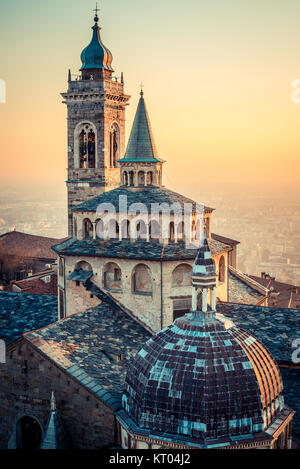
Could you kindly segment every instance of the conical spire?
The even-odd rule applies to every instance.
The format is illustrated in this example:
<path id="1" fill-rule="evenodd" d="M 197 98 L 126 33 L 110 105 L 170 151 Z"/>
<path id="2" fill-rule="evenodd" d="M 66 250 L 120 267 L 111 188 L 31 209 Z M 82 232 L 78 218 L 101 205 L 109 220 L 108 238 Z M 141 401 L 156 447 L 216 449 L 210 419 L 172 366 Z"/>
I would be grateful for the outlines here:
<path id="1" fill-rule="evenodd" d="M 199 276 L 205 276 L 209 277 L 216 276 L 216 272 L 211 253 L 206 236 L 205 228 L 204 226 L 200 246 L 198 250 L 196 258 L 194 262 L 192 274 Z"/>
<path id="2" fill-rule="evenodd" d="M 155 144 L 150 122 L 144 98 L 144 93 L 141 89 L 140 97 L 133 125 L 127 147 L 124 158 L 124 160 L 135 161 L 161 161 L 158 157 L 157 150 Z"/>
<path id="3" fill-rule="evenodd" d="M 56 402 L 53 390 L 51 396 L 50 414 L 48 420 L 42 443 L 41 444 L 40 449 L 66 449 L 70 447 L 68 438 L 65 433 L 61 419 L 56 407 Z"/>
<path id="4" fill-rule="evenodd" d="M 216 272 L 211 253 L 207 240 L 204 226 L 201 240 L 201 244 L 198 250 L 196 258 L 193 267 L 192 274 L 192 311 L 197 317 L 200 311 L 205 314 L 208 310 L 208 290 L 211 290 L 211 299 L 210 310 L 215 312 L 216 306 Z M 201 307 L 198 306 L 198 293 L 199 289 L 201 293 Z"/>

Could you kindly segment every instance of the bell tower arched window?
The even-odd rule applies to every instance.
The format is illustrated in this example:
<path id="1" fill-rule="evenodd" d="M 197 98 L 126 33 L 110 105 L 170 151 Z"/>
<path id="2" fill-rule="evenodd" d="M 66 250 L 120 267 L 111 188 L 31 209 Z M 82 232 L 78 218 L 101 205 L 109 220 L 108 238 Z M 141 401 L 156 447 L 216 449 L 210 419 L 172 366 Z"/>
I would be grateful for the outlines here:
<path id="1" fill-rule="evenodd" d="M 88 167 L 91 168 L 95 168 L 95 132 L 94 134 L 93 130 L 90 130 L 88 134 Z"/>
<path id="2" fill-rule="evenodd" d="M 110 133 L 110 167 L 113 168 L 119 167 L 117 163 L 120 158 L 120 133 L 118 125 L 114 123 L 111 128 Z"/>
<path id="3" fill-rule="evenodd" d="M 96 168 L 96 131 L 91 124 L 85 123 L 80 125 L 76 128 L 75 135 L 75 167 L 78 167 L 82 169 L 89 168 Z"/>

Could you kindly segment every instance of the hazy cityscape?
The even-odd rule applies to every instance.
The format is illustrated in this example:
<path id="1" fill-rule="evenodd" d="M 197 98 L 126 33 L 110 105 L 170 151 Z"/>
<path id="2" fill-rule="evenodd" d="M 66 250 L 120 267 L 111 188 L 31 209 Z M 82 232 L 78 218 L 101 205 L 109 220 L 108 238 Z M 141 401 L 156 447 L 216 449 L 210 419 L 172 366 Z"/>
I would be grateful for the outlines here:
<path id="1" fill-rule="evenodd" d="M 217 233 L 240 241 L 238 248 L 238 268 L 245 273 L 256 275 L 266 272 L 273 276 L 279 281 L 299 285 L 300 269 L 300 254 L 297 248 L 300 243 L 300 209 L 297 201 L 293 202 L 290 198 L 279 198 L 275 201 L 274 197 L 249 195 L 240 199 L 233 195 L 228 194 L 223 196 L 214 194 L 200 195 L 194 189 L 189 195 L 199 201 L 203 201 L 208 205 L 216 209 L 213 216 L 212 231 Z M 19 192 L 8 191 L 0 204 L 0 235 L 14 229 L 22 232 L 50 237 L 61 238 L 67 235 L 66 206 L 66 196 L 63 191 L 49 196 L 49 200 L 43 200 L 39 196 L 23 195 L 21 200 Z"/>

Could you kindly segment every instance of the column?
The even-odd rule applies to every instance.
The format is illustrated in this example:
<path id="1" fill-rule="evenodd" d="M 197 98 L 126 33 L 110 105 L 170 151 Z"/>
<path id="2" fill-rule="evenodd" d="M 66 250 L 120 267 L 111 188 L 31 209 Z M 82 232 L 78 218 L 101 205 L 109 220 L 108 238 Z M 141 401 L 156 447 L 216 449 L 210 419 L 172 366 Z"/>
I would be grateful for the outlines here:
<path id="1" fill-rule="evenodd" d="M 207 312 L 207 288 L 203 288 L 202 297 L 202 310 L 203 312 Z"/>
<path id="2" fill-rule="evenodd" d="M 92 222 L 93 228 L 93 238 L 95 241 L 96 237 L 96 222 Z"/>
<path id="3" fill-rule="evenodd" d="M 211 294 L 211 307 L 214 312 L 216 309 L 216 287 L 215 285 L 212 289 Z"/>
<path id="4" fill-rule="evenodd" d="M 192 310 L 193 312 L 197 311 L 197 291 L 196 287 L 193 286 L 192 289 Z"/>

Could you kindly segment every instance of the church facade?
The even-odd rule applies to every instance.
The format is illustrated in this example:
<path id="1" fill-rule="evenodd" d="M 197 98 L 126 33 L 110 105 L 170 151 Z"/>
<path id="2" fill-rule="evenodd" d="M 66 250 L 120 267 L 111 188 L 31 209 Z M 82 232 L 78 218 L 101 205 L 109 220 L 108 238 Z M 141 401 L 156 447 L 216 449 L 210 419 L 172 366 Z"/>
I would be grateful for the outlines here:
<path id="1" fill-rule="evenodd" d="M 88 278 L 126 309 L 132 312 L 150 331 L 157 331 L 172 323 L 175 318 L 189 311 L 191 304 L 191 272 L 196 253 L 195 246 L 200 237 L 201 223 L 205 223 L 207 236 L 217 273 L 216 298 L 221 301 L 228 301 L 228 268 L 231 257 L 236 254 L 236 245 L 233 240 L 221 241 L 219 236 L 211 234 L 213 209 L 163 187 L 163 161 L 158 155 L 142 90 L 126 152 L 124 147 L 125 129 L 125 110 L 129 97 L 124 92 L 123 74 L 120 82 L 112 77 L 112 55 L 102 42 L 100 36 L 100 28 L 96 17 L 91 42 L 81 54 L 81 76 L 73 81 L 69 72 L 69 92 L 62 94 L 68 109 L 68 217 L 70 240 L 54 248 L 58 255 L 59 317 L 63 318 L 83 310 L 86 304 L 93 306 L 97 301 L 84 289 L 84 283 Z"/>
<path id="2" fill-rule="evenodd" d="M 69 72 L 68 92 L 62 94 L 68 110 L 68 224 L 70 237 L 53 248 L 57 255 L 58 279 L 58 314 L 55 321 L 19 334 L 7 346 L 6 363 L 0 367 L 0 448 L 60 449 L 69 447 L 90 449 L 118 447 L 126 449 L 193 448 L 290 448 L 292 444 L 292 422 L 295 412 L 285 401 L 281 372 L 277 363 L 263 344 L 263 332 L 258 339 L 247 331 L 230 319 L 236 308 L 231 304 L 229 314 L 222 314 L 222 303 L 228 301 L 229 269 L 236 259 L 236 241 L 212 234 L 213 209 L 163 187 L 163 162 L 156 148 L 143 93 L 140 98 L 127 147 L 125 152 L 125 109 L 130 97 L 124 93 L 124 80 L 113 79 L 112 54 L 102 42 L 96 13 L 91 42 L 81 53 L 81 76 L 74 80 Z M 242 305 L 247 316 L 257 325 L 258 311 L 252 312 Z"/>

